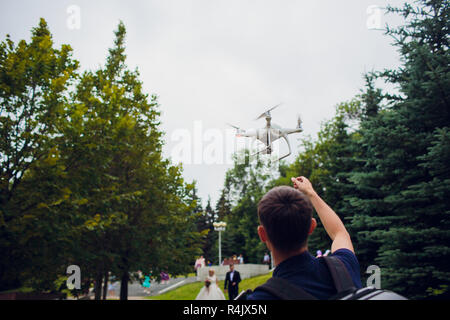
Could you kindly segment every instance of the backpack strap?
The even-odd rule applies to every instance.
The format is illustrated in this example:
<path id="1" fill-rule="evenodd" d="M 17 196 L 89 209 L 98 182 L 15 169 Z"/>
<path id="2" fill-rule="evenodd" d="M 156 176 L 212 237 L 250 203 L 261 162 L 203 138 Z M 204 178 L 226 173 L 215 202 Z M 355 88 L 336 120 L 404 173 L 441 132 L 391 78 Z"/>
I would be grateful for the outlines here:
<path id="1" fill-rule="evenodd" d="M 281 278 L 272 277 L 264 284 L 256 288 L 255 291 L 260 290 L 265 291 L 282 300 L 318 300 L 316 298 L 301 288 L 297 286 L 292 284 L 288 281 Z"/>
<path id="2" fill-rule="evenodd" d="M 346 267 L 342 261 L 336 257 L 332 256 L 326 256 L 322 257 L 325 261 L 328 268 L 331 274 L 338 295 L 343 293 L 352 292 L 356 290 L 356 288 L 350 275 Z"/>

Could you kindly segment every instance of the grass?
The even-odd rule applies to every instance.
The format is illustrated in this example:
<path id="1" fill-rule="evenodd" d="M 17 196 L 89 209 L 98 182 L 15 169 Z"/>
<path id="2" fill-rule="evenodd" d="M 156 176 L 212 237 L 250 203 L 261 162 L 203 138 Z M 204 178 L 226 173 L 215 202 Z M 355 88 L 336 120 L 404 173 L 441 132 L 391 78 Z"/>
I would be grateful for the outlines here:
<path id="1" fill-rule="evenodd" d="M 146 297 L 147 299 L 156 300 L 194 300 L 204 284 L 203 282 L 196 282 L 194 283 L 190 283 L 158 296 Z M 272 275 L 272 271 L 270 273 L 242 280 L 239 286 L 239 292 L 249 289 L 254 289 L 258 286 L 264 284 Z M 223 290 L 224 284 L 223 280 L 219 282 L 219 286 L 225 295 L 226 299 L 228 299 L 228 294 L 227 290 Z"/>
<path id="2" fill-rule="evenodd" d="M 190 273 L 186 275 L 180 275 L 173 277 L 175 276 L 170 275 L 170 278 L 180 278 L 195 277 L 196 275 L 196 273 Z"/>
<path id="3" fill-rule="evenodd" d="M 32 288 L 26 287 L 22 287 L 18 288 L 9 290 L 3 291 L 0 292 L 1 294 L 16 293 L 30 293 L 34 291 Z"/>

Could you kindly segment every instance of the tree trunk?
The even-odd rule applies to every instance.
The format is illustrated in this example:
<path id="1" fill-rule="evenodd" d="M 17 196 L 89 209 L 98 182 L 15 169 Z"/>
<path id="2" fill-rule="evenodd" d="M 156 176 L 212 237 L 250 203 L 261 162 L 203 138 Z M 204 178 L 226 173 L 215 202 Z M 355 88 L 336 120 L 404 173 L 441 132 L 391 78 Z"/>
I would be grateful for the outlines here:
<path id="1" fill-rule="evenodd" d="M 103 291 L 103 295 L 102 299 L 105 300 L 106 300 L 108 291 L 108 285 L 109 277 L 109 273 L 107 272 L 106 271 L 104 276 Z"/>
<path id="2" fill-rule="evenodd" d="M 120 297 L 120 300 L 127 300 L 128 298 L 128 283 L 129 277 L 128 272 L 124 272 L 121 279 Z"/>
<path id="3" fill-rule="evenodd" d="M 95 284 L 94 288 L 95 294 L 95 300 L 100 300 L 101 298 L 102 281 L 103 279 L 102 273 L 98 273 L 95 280 Z"/>

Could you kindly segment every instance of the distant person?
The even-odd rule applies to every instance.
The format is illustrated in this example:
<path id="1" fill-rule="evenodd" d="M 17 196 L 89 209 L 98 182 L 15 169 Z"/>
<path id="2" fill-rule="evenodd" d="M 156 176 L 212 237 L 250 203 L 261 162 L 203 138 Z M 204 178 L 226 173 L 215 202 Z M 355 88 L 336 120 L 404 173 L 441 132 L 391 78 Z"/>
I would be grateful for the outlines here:
<path id="1" fill-rule="evenodd" d="M 266 252 L 263 259 L 263 264 L 268 264 L 269 266 L 270 262 L 270 257 L 268 253 Z"/>
<path id="2" fill-rule="evenodd" d="M 161 278 L 161 284 L 167 284 L 169 282 L 170 278 L 169 274 L 167 270 L 166 268 L 166 270 L 161 272 L 160 274 Z"/>
<path id="3" fill-rule="evenodd" d="M 108 288 L 108 295 L 112 297 L 115 297 L 116 283 L 115 283 L 111 281 L 110 283 L 109 281 Z"/>
<path id="4" fill-rule="evenodd" d="M 231 263 L 229 266 L 230 271 L 226 273 L 224 288 L 226 291 L 228 287 L 228 292 L 229 300 L 234 300 L 234 298 L 238 296 L 239 290 L 239 284 L 241 281 L 240 273 L 236 270 L 234 270 L 234 264 Z"/>
<path id="5" fill-rule="evenodd" d="M 242 254 L 240 254 L 238 258 L 239 262 L 239 264 L 244 264 L 244 259 Z"/>
<path id="6" fill-rule="evenodd" d="M 232 262 L 232 258 L 230 257 L 226 258 L 225 258 L 223 262 L 223 265 L 230 265 Z"/>
<path id="7" fill-rule="evenodd" d="M 269 191 L 261 200 L 258 205 L 258 215 L 260 223 L 258 230 L 258 235 L 272 253 L 273 262 L 276 267 L 273 273 L 273 277 L 282 279 L 274 281 L 279 284 L 283 282 L 306 294 L 304 299 L 329 299 L 337 293 L 329 270 L 323 258 L 316 258 L 308 252 L 308 238 L 317 226 L 316 220 L 312 216 L 314 207 L 327 233 L 332 240 L 331 255 L 337 258 L 348 273 L 355 288 L 362 288 L 359 264 L 355 255 L 351 239 L 343 223 L 337 215 L 319 196 L 314 190 L 308 179 L 304 177 L 292 178 L 294 188 L 286 186 L 277 187 Z M 248 300 L 279 300 L 278 292 L 269 290 L 263 286 L 246 296 Z M 274 282 L 269 279 L 268 284 Z"/>
<path id="8" fill-rule="evenodd" d="M 145 276 L 142 285 L 144 289 L 143 292 L 147 294 L 150 294 L 151 280 L 150 276 Z"/>
<path id="9" fill-rule="evenodd" d="M 200 291 L 195 300 L 225 300 L 225 297 L 223 293 L 219 287 L 219 282 L 215 274 L 215 270 L 214 269 L 210 269 L 209 271 L 209 275 L 207 277 L 205 281 L 205 285 Z"/>
<path id="10" fill-rule="evenodd" d="M 331 252 L 330 250 L 326 250 L 325 253 L 321 253 L 323 252 L 320 250 L 318 250 L 317 253 L 316 258 L 323 257 L 324 257 L 328 256 Z"/>
<path id="11" fill-rule="evenodd" d="M 205 267 L 205 260 L 203 256 L 203 255 L 201 256 L 196 260 L 195 265 L 195 271 L 200 268 Z"/>
<path id="12" fill-rule="evenodd" d="M 207 266 L 208 265 L 210 268 L 212 266 L 212 262 L 208 260 Z"/>

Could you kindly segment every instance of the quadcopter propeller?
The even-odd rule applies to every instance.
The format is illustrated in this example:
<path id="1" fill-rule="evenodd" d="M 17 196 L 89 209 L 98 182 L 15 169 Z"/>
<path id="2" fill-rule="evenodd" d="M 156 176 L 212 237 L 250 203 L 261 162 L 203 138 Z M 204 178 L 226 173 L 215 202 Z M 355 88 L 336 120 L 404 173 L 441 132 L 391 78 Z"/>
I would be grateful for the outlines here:
<path id="1" fill-rule="evenodd" d="M 254 120 L 258 120 L 267 116 L 270 116 L 270 112 L 272 111 L 281 105 L 281 103 L 277 105 L 268 110 L 262 114 L 257 118 Z"/>
<path id="2" fill-rule="evenodd" d="M 229 123 L 227 123 L 227 125 L 237 130 L 240 130 L 240 128 Z"/>
<path id="3" fill-rule="evenodd" d="M 227 123 L 227 125 L 235 129 L 236 129 L 237 133 L 236 131 L 236 135 L 237 137 L 241 137 L 243 132 L 245 131 L 240 128 L 229 123 Z"/>

